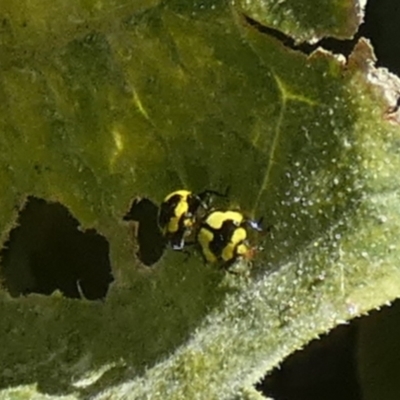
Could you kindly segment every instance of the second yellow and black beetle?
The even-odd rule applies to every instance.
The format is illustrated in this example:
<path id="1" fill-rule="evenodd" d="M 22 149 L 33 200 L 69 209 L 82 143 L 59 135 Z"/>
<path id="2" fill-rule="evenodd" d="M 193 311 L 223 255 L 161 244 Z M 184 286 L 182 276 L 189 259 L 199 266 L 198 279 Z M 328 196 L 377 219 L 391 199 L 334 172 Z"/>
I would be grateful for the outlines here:
<path id="1" fill-rule="evenodd" d="M 227 211 L 215 210 L 209 213 L 203 220 L 197 234 L 197 241 L 200 246 L 205 259 L 208 263 L 214 263 L 219 262 L 225 267 L 229 267 L 240 259 L 249 259 L 253 257 L 255 248 L 249 245 L 248 240 L 248 227 L 261 232 L 261 220 L 257 222 L 246 218 L 241 212 L 228 210 Z"/>
<path id="2" fill-rule="evenodd" d="M 170 244 L 174 250 L 182 250 L 185 244 L 185 240 L 191 233 L 198 220 L 201 219 L 201 209 L 204 215 L 209 206 L 211 196 L 214 195 L 223 197 L 227 197 L 227 193 L 223 194 L 212 190 L 206 190 L 198 194 L 195 194 L 188 190 L 182 189 L 173 192 L 166 196 L 160 207 L 158 217 L 158 223 L 163 235 Z"/>

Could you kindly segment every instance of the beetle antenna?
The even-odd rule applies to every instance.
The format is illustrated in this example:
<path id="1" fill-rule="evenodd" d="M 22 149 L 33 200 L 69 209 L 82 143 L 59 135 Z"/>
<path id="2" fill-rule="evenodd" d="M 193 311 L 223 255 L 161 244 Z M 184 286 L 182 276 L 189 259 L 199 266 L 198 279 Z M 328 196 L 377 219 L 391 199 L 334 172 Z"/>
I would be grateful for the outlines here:
<path id="1" fill-rule="evenodd" d="M 214 190 L 206 190 L 198 194 L 197 196 L 202 199 L 206 198 L 210 195 L 214 195 L 220 197 L 228 197 L 228 195 L 230 190 L 230 186 L 228 186 L 224 193 L 219 192 Z"/>
<path id="2" fill-rule="evenodd" d="M 225 198 L 229 197 L 229 196 L 231 189 L 231 185 L 228 185 L 225 190 L 223 197 L 227 197 Z"/>
<path id="3" fill-rule="evenodd" d="M 196 197 L 200 202 L 201 206 L 206 209 L 208 209 L 210 205 L 210 196 L 212 195 L 220 197 L 227 198 L 229 194 L 230 190 L 230 186 L 227 186 L 227 187 L 224 193 L 219 192 L 214 190 L 205 190 L 202 192 L 196 195 Z"/>

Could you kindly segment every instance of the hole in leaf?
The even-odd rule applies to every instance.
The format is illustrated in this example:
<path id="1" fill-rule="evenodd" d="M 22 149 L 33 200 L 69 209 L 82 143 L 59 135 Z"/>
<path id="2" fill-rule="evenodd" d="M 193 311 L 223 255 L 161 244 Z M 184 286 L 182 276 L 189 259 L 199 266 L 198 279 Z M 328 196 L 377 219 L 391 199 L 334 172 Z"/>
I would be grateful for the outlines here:
<path id="1" fill-rule="evenodd" d="M 78 230 L 79 223 L 69 212 L 66 207 L 58 203 L 49 203 L 42 199 L 29 197 L 25 206 L 21 211 L 18 220 L 18 226 L 10 232 L 9 238 L 0 254 L 2 261 L 1 275 L 2 285 L 14 296 L 25 295 L 31 293 L 37 293 L 49 295 L 56 290 L 61 291 L 66 297 L 75 298 L 83 297 L 90 300 L 102 299 L 106 296 L 109 286 L 113 279 L 109 257 L 109 246 L 107 240 L 93 229 L 82 231 Z"/>
<path id="2" fill-rule="evenodd" d="M 249 17 L 245 15 L 244 17 L 246 22 L 260 32 L 275 38 L 279 41 L 286 47 L 303 53 L 309 55 L 320 47 L 337 54 L 342 54 L 346 57 L 349 56 L 360 37 L 364 35 L 364 24 L 360 25 L 359 31 L 355 35 L 353 39 L 338 39 L 330 37 L 324 38 L 313 44 L 307 43 L 309 42 L 296 43 L 293 38 L 278 30 L 267 26 L 265 26 Z"/>
<path id="3" fill-rule="evenodd" d="M 365 12 L 364 35 L 371 40 L 376 55 L 378 60 L 376 65 L 386 67 L 392 72 L 400 76 L 400 41 L 398 40 L 400 33 L 400 26 L 399 22 L 400 16 L 400 4 L 398 0 L 368 0 Z"/>
<path id="4" fill-rule="evenodd" d="M 361 394 L 357 374 L 356 353 L 357 331 L 358 326 L 355 320 L 351 324 L 339 326 L 320 339 L 314 340 L 302 350 L 296 352 L 286 359 L 282 365 L 264 378 L 257 386 L 257 390 L 261 391 L 265 396 L 270 396 L 276 400 L 311 400 L 318 399 L 331 400 L 335 399 L 348 400 L 361 400 Z"/>
<path id="5" fill-rule="evenodd" d="M 395 74 L 400 75 L 400 42 L 398 39 L 400 32 L 400 24 L 398 23 L 400 16 L 400 3 L 396 0 L 369 0 L 366 5 L 364 20 L 352 39 L 338 39 L 331 37 L 326 37 L 314 44 L 305 42 L 297 44 L 291 37 L 276 29 L 265 26 L 249 17 L 245 15 L 244 16 L 246 22 L 261 32 L 273 37 L 278 40 L 285 46 L 294 50 L 300 51 L 306 54 L 310 54 L 320 47 L 338 54 L 342 54 L 347 58 L 351 53 L 355 45 L 361 37 L 365 37 L 371 40 L 377 59 L 377 65 L 386 67 Z"/>
<path id="6" fill-rule="evenodd" d="M 141 199 L 134 199 L 128 212 L 123 218 L 124 221 L 134 221 L 138 223 L 137 225 L 136 234 L 138 245 L 138 249 L 137 256 L 142 263 L 148 266 L 155 264 L 161 257 L 167 244 L 158 226 L 158 215 L 159 207 L 150 200 L 146 198 Z"/>

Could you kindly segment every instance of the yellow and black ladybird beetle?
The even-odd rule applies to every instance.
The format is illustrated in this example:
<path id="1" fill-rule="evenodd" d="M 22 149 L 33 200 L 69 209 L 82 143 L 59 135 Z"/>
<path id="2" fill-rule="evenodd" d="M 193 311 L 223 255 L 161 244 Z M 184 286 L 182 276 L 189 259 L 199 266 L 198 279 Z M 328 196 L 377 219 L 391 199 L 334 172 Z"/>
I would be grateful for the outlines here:
<path id="1" fill-rule="evenodd" d="M 158 223 L 163 235 L 170 244 L 174 250 L 182 250 L 185 244 L 185 240 L 191 233 L 197 221 L 199 209 L 207 210 L 209 206 L 210 196 L 215 195 L 224 197 L 228 194 L 222 194 L 216 191 L 210 190 L 206 190 L 196 195 L 190 191 L 182 189 L 170 193 L 163 201 L 160 207 L 158 217 Z"/>
<path id="2" fill-rule="evenodd" d="M 197 240 L 201 247 L 202 252 L 207 262 L 212 263 L 220 262 L 225 267 L 229 267 L 240 259 L 249 259 L 253 257 L 255 247 L 251 247 L 248 242 L 248 228 L 260 231 L 262 230 L 260 226 L 261 220 L 257 222 L 246 218 L 240 211 L 229 211 L 213 210 L 203 220 L 197 235 Z"/>

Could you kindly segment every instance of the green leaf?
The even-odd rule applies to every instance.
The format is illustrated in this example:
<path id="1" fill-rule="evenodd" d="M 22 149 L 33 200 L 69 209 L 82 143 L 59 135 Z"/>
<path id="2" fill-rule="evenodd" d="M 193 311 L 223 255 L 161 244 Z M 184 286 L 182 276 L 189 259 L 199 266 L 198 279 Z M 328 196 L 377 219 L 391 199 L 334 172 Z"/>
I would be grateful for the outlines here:
<path id="1" fill-rule="evenodd" d="M 275 1 L 273 0 L 234 0 L 233 3 L 238 6 L 242 13 L 256 21 L 266 26 L 277 30 L 288 35 L 297 42 L 309 41 L 314 43 L 325 37 L 334 37 L 342 39 L 347 39 L 353 36 L 356 32 L 359 25 L 362 21 L 363 12 L 361 2 L 357 2 L 350 0 L 336 0 L 322 3 L 317 0 L 304 1 L 288 0 Z"/>
<path id="2" fill-rule="evenodd" d="M 108 240 L 115 281 L 104 303 L 67 299 L 59 295 L 12 298 L 4 291 L 0 303 L 2 321 L 0 358 L 7 367 L 0 372 L 1 398 L 33 398 L 94 396 L 98 399 L 147 398 L 258 398 L 251 386 L 289 355 L 326 330 L 390 301 L 400 295 L 399 253 L 395 239 L 399 236 L 398 181 L 398 128 L 383 117 L 395 121 L 397 114 L 388 110 L 394 104 L 397 81 L 385 71 L 374 69 L 370 45 L 362 39 L 348 62 L 320 49 L 309 57 L 291 50 L 248 25 L 237 8 L 222 1 L 198 3 L 167 1 L 144 3 L 139 7 L 103 2 L 87 14 L 84 7 L 58 14 L 56 8 L 31 8 L 28 15 L 8 5 L 9 41 L 2 42 L 0 52 L 7 55 L 7 62 L 0 65 L 0 142 L 2 147 L 0 177 L 4 189 L 0 202 L 0 227 L 4 244 L 16 218 L 17 210 L 29 195 L 64 204 L 84 229 L 94 228 Z M 158 263 L 150 268 L 136 260 L 131 228 L 122 220 L 134 196 L 145 196 L 159 204 L 166 194 L 177 188 L 222 190 L 231 185 L 231 204 L 256 217 L 263 216 L 273 230 L 261 241 L 264 249 L 255 260 L 250 278 L 233 276 L 204 263 L 195 249 L 189 259 L 168 249 Z M 29 35 L 18 25 L 23 18 L 34 27 Z M 74 15 L 84 16 L 77 30 Z M 50 51 L 43 43 L 48 36 L 51 40 Z"/>

